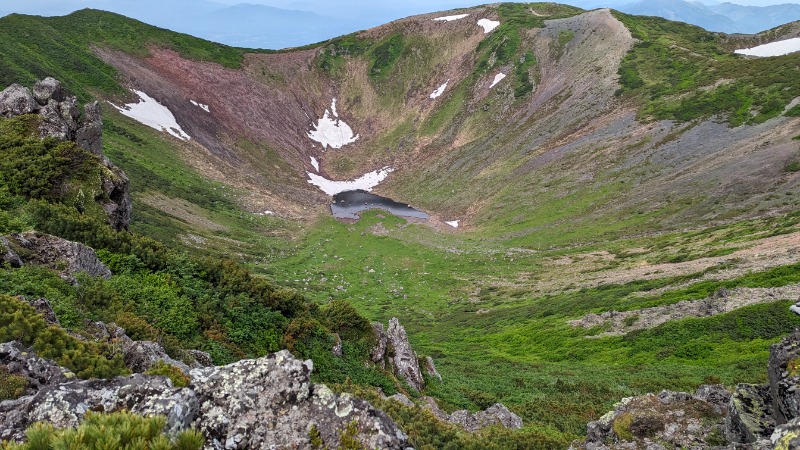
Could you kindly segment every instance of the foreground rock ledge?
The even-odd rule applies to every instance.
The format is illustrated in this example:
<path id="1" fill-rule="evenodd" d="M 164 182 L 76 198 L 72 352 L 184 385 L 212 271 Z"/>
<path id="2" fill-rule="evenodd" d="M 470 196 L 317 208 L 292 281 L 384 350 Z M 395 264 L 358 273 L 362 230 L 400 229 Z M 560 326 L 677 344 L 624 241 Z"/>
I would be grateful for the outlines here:
<path id="1" fill-rule="evenodd" d="M 138 374 L 107 380 L 70 381 L 66 376 L 53 376 L 53 383 L 42 387 L 36 393 L 14 400 L 0 403 L 0 440 L 23 440 L 25 428 L 37 421 L 47 421 L 59 427 L 75 427 L 88 410 L 110 412 L 125 409 L 143 415 L 161 414 L 167 417 L 167 431 L 173 434 L 189 427 L 201 430 L 206 440 L 205 449 L 312 449 L 310 434 L 315 429 L 327 448 L 338 448 L 342 434 L 349 424 L 355 424 L 357 431 L 356 437 L 366 449 L 406 449 L 408 445 L 406 436 L 387 415 L 363 400 L 352 398 L 347 394 L 335 395 L 327 386 L 310 384 L 311 361 L 300 362 L 286 350 L 257 359 L 240 361 L 226 366 L 194 369 L 190 371 L 191 386 L 180 389 L 174 388 L 168 379 Z M 42 362 L 31 352 L 14 351 L 13 355 L 19 366 L 26 366 L 20 358 L 30 358 Z"/>

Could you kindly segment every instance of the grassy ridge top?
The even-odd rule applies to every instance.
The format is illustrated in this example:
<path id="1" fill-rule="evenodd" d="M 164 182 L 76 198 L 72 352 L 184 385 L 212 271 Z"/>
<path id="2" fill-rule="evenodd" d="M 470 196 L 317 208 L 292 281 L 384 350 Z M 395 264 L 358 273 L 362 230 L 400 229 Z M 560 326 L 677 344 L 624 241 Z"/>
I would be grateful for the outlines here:
<path id="1" fill-rule="evenodd" d="M 171 48 L 187 58 L 214 62 L 232 68 L 240 67 L 245 50 L 231 47 L 160 28 L 118 14 L 97 10 L 85 9 L 62 17 L 44 17 L 13 14 L 0 19 L 0 52 L 3 56 L 3 63 L 0 67 L 0 89 L 14 83 L 31 85 L 37 80 L 50 76 L 60 79 L 83 101 L 88 100 L 95 89 L 107 93 L 123 92 L 117 81 L 115 69 L 98 58 L 90 51 L 91 46 L 102 46 L 143 57 L 147 55 L 151 46 Z"/>

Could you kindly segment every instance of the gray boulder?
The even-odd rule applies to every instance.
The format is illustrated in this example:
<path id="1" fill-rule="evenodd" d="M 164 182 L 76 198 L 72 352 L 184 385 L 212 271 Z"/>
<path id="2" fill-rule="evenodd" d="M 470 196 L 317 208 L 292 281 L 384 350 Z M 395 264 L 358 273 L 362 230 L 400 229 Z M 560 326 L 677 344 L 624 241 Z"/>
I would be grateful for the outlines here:
<path id="1" fill-rule="evenodd" d="M 125 364 L 130 370 L 136 373 L 143 373 L 156 366 L 160 361 L 177 367 L 183 372 L 188 374 L 191 368 L 181 361 L 171 358 L 160 344 L 150 341 L 134 341 L 130 345 L 123 348 L 123 356 Z"/>
<path id="2" fill-rule="evenodd" d="M 405 329 L 400 324 L 398 318 L 391 318 L 387 332 L 388 343 L 391 349 L 392 361 L 396 375 L 403 378 L 410 386 L 418 391 L 422 389 L 424 382 L 416 354 L 413 350 L 408 340 Z"/>
<path id="3" fill-rule="evenodd" d="M 372 324 L 376 339 L 376 343 L 371 353 L 371 360 L 376 363 L 380 364 L 383 369 L 385 367 L 384 363 L 384 359 L 386 352 L 387 342 L 387 338 L 384 329 L 383 325 L 380 323 L 374 323 Z"/>
<path id="4" fill-rule="evenodd" d="M 775 427 L 775 420 L 773 414 L 773 401 L 771 397 L 769 386 L 763 385 L 739 384 L 732 394 L 728 408 L 728 415 L 725 422 L 725 436 L 731 443 L 752 443 L 771 435 Z"/>
<path id="5" fill-rule="evenodd" d="M 5 237 L 20 249 L 20 256 L 25 264 L 42 265 L 59 271 L 62 278 L 71 282 L 76 282 L 75 276 L 82 272 L 91 276 L 107 278 L 111 277 L 111 271 L 99 259 L 94 250 L 80 243 L 41 233 L 34 231 L 14 234 Z"/>
<path id="6" fill-rule="evenodd" d="M 195 369 L 191 371 L 192 386 L 200 402 L 200 413 L 193 426 L 201 430 L 207 440 L 206 449 L 311 448 L 310 434 L 315 430 L 327 448 L 337 448 L 342 433 L 349 424 L 354 423 L 357 429 L 357 438 L 365 448 L 402 449 L 407 448 L 406 437 L 386 415 L 365 401 L 351 398 L 347 395 L 336 395 L 323 385 L 311 385 L 309 377 L 311 363 L 298 361 L 286 350 L 254 360 L 244 360 L 222 367 Z"/>
<path id="7" fill-rule="evenodd" d="M 132 208 L 132 204 L 130 196 L 130 184 L 129 179 L 125 173 L 103 156 L 103 162 L 105 169 L 102 178 L 102 185 L 103 195 L 97 200 L 108 218 L 110 225 L 115 229 L 119 231 L 129 229 Z"/>
<path id="8" fill-rule="evenodd" d="M 4 89 L 0 94 L 0 116 L 7 117 L 13 117 L 28 114 L 32 114 L 40 109 L 39 105 L 34 98 L 29 89 L 18 84 L 13 84 Z"/>
<path id="9" fill-rule="evenodd" d="M 40 298 L 32 300 L 22 299 L 35 309 L 38 313 L 42 315 L 45 322 L 49 325 L 53 325 L 60 326 L 60 322 L 57 318 L 52 306 L 48 300 L 44 298 Z"/>
<path id="10" fill-rule="evenodd" d="M 800 417 L 791 420 L 784 424 L 778 425 L 771 436 L 770 440 L 775 449 L 800 449 Z"/>
<path id="11" fill-rule="evenodd" d="M 800 331 L 795 331 L 792 335 L 775 344 L 770 347 L 770 356 L 768 366 L 770 393 L 772 399 L 774 416 L 776 425 L 780 425 L 800 416 L 800 392 L 796 391 L 800 383 Z"/>
<path id="12" fill-rule="evenodd" d="M 47 104 L 43 106 L 39 112 L 42 119 L 39 127 L 40 137 L 43 138 L 51 137 L 63 141 L 69 140 L 73 131 L 70 128 L 69 122 L 65 121 L 62 113 L 61 106 L 57 101 L 51 99 Z"/>
<path id="13" fill-rule="evenodd" d="M 64 101 L 66 98 L 61 82 L 52 77 L 48 77 L 37 82 L 33 89 L 33 96 L 38 103 L 43 106 L 48 104 L 48 101 L 52 99 L 58 102 Z"/>
<path id="14" fill-rule="evenodd" d="M 722 385 L 717 384 L 715 385 L 703 385 L 699 386 L 694 395 L 694 398 L 711 404 L 714 408 L 717 414 L 727 414 L 727 410 L 731 395 L 730 391 Z"/>
<path id="15" fill-rule="evenodd" d="M 195 361 L 194 368 L 207 367 L 215 366 L 213 360 L 210 354 L 206 352 L 198 350 L 191 349 L 186 351 Z"/>

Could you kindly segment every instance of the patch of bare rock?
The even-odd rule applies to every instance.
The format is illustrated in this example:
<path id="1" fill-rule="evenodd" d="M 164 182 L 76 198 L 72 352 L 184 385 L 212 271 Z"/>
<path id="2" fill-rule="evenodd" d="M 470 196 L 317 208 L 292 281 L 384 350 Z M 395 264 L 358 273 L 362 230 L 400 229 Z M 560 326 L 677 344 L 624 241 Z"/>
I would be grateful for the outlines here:
<path id="1" fill-rule="evenodd" d="M 695 393 L 664 391 L 657 395 L 651 394 L 623 399 L 610 412 L 587 425 L 587 438 L 585 442 L 573 444 L 572 449 L 601 450 L 643 449 L 656 450 L 681 448 L 686 449 L 755 450 L 800 448 L 800 370 L 800 329 L 780 342 L 771 346 L 768 367 L 769 383 L 764 385 L 739 384 L 731 391 L 720 385 L 701 385 Z"/>

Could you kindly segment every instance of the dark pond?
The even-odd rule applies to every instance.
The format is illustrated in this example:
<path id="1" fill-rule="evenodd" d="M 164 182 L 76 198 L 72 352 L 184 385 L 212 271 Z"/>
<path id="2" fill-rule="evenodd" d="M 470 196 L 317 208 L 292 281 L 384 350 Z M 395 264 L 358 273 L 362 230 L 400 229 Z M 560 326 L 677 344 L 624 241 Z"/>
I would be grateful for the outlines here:
<path id="1" fill-rule="evenodd" d="M 331 211 L 334 217 L 338 219 L 349 219 L 358 220 L 361 212 L 371 209 L 381 209 L 400 217 L 407 217 L 427 220 L 429 216 L 424 212 L 417 210 L 406 204 L 397 202 L 388 198 L 369 193 L 362 190 L 356 190 L 354 191 L 347 191 L 337 194 L 333 198 L 334 202 L 331 205 Z"/>

